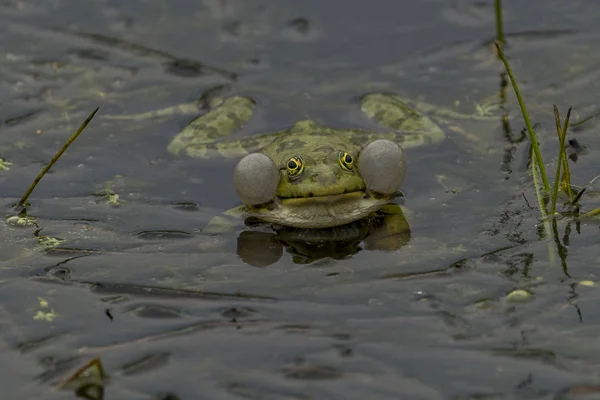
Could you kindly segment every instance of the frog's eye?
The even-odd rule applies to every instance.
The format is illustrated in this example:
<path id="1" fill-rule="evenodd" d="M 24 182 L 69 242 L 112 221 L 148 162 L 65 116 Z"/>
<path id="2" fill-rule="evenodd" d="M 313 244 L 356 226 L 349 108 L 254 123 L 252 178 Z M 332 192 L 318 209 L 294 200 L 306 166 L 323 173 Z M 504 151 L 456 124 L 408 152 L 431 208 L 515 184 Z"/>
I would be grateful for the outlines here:
<path id="1" fill-rule="evenodd" d="M 279 171 L 272 159 L 265 155 L 260 153 L 253 153 L 242 158 L 235 167 L 233 181 L 235 189 L 241 201 L 246 205 L 255 206 L 267 203 L 273 200 L 276 196 L 277 189 L 279 182 Z"/>
<path id="2" fill-rule="evenodd" d="M 354 160 L 352 156 L 348 153 L 340 150 L 339 155 L 339 162 L 343 169 L 347 170 L 351 170 L 352 169 L 354 164 Z"/>
<path id="3" fill-rule="evenodd" d="M 404 153 L 401 147 L 395 143 L 385 139 L 381 139 L 372 142 L 363 148 L 358 157 L 358 167 L 360 175 L 364 179 L 366 186 L 369 191 L 381 194 L 390 195 L 394 194 L 399 188 L 406 174 L 406 162 Z"/>
<path id="4" fill-rule="evenodd" d="M 301 157 L 297 156 L 295 156 L 290 159 L 287 163 L 287 169 L 289 176 L 296 176 L 303 172 L 304 166 L 304 165 Z"/>

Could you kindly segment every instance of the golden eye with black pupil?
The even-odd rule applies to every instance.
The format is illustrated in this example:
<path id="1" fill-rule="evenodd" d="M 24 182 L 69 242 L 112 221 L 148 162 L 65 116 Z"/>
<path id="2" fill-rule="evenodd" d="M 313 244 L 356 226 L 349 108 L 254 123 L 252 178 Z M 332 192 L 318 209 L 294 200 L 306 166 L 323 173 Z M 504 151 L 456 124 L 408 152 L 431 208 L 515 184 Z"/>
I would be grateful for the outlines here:
<path id="1" fill-rule="evenodd" d="M 300 156 L 295 156 L 290 159 L 287 164 L 287 170 L 289 175 L 292 176 L 296 176 L 300 174 L 303 170 L 304 169 L 304 165 L 302 160 Z"/>
<path id="2" fill-rule="evenodd" d="M 351 170 L 353 168 L 353 164 L 354 162 L 353 158 L 350 154 L 346 152 L 340 151 L 339 154 L 339 162 L 343 169 L 347 170 Z"/>

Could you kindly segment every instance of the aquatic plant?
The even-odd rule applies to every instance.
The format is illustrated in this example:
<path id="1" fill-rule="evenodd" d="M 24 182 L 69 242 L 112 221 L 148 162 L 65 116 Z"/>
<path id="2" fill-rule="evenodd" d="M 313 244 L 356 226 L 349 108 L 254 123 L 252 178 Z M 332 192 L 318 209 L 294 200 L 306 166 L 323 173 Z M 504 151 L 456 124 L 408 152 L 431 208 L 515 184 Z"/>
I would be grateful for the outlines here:
<path id="1" fill-rule="evenodd" d="M 18 207 L 25 207 L 28 199 L 32 192 L 43 177 L 58 160 L 62 155 L 79 135 L 84 131 L 87 126 L 91 121 L 99 109 L 98 106 L 87 118 L 75 132 L 71 136 L 63 145 L 53 157 L 49 163 L 43 168 L 30 185 L 27 190 L 16 205 Z"/>
<path id="2" fill-rule="evenodd" d="M 557 134 L 559 141 L 559 151 L 553 186 L 551 190 L 547 175 L 544 161 L 541 153 L 537 136 L 533 127 L 523 98 L 520 92 L 514 75 L 503 50 L 505 43 L 503 27 L 501 0 L 495 0 L 496 28 L 496 39 L 494 43 L 497 56 L 502 61 L 516 96 L 524 120 L 531 145 L 531 171 L 541 214 L 545 218 L 549 215 L 553 217 L 556 215 L 556 206 L 559 194 L 559 189 L 568 195 L 570 207 L 578 209 L 578 202 L 586 188 L 581 189 L 576 195 L 571 184 L 570 173 L 566 151 L 566 138 L 572 107 L 569 107 L 564 123 L 562 124 L 557 106 L 554 104 L 554 114 Z M 595 213 L 600 214 L 600 208 L 587 213 L 583 216 L 589 216 Z M 548 213 L 547 206 L 549 200 L 551 205 L 550 213 Z M 539 181 L 541 178 L 541 187 Z"/>
<path id="3" fill-rule="evenodd" d="M 496 39 L 499 43 L 504 44 L 503 22 L 502 19 L 502 9 L 501 0 L 495 0 L 495 6 L 496 28 Z"/>
<path id="4" fill-rule="evenodd" d="M 531 164 L 534 183 L 540 206 L 540 211 L 544 217 L 548 216 L 548 211 L 546 207 L 549 199 L 551 204 L 550 216 L 556 215 L 556 205 L 559 193 L 559 188 L 569 196 L 569 203 L 573 208 L 576 204 L 580 197 L 581 192 L 575 197 L 570 178 L 570 173 L 566 151 L 566 136 L 570 118 L 572 107 L 569 107 L 564 123 L 562 124 L 557 106 L 554 104 L 554 114 L 557 134 L 559 141 L 559 151 L 554 183 L 551 191 L 546 171 L 537 136 L 531 122 L 526 106 L 511 68 L 502 48 L 502 44 L 497 39 L 494 43 L 499 57 L 503 63 L 510 80 L 519 104 L 530 140 L 531 144 L 532 160 Z M 540 188 L 538 182 L 538 175 L 542 184 Z"/>
<path id="5" fill-rule="evenodd" d="M 554 104 L 554 113 L 557 133 L 559 140 L 559 152 L 552 195 L 551 214 L 552 215 L 556 214 L 556 204 L 558 196 L 559 182 L 561 189 L 567 193 L 571 202 L 573 201 L 573 193 L 570 182 L 570 174 L 566 152 L 566 133 L 569 125 L 569 121 L 572 109 L 572 107 L 569 107 L 564 123 L 564 126 L 561 126 L 560 115 L 557 106 Z M 564 168 L 562 180 L 560 179 L 561 167 Z"/>
<path id="6" fill-rule="evenodd" d="M 494 43 L 497 51 L 498 57 L 502 60 L 518 101 L 524 120 L 531 143 L 533 156 L 532 165 L 535 165 L 534 171 L 537 169 L 542 181 L 544 193 L 544 197 L 550 193 L 550 186 L 548 181 L 544 163 L 539 146 L 537 135 L 534 130 L 523 98 L 518 88 L 514 75 L 502 48 L 502 44 L 496 40 Z"/>

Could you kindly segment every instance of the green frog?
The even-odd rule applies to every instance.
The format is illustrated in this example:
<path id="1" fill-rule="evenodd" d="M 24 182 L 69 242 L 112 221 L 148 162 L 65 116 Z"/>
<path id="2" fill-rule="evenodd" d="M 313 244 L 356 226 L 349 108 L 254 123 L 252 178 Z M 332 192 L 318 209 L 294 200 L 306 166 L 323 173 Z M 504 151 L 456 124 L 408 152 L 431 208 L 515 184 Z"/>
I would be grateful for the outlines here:
<path id="1" fill-rule="evenodd" d="M 238 139 L 227 138 L 251 119 L 256 102 L 247 97 L 235 96 L 213 100 L 209 111 L 189 123 L 169 144 L 168 149 L 171 154 L 202 158 L 208 158 L 219 155 L 228 158 L 241 158 L 233 171 L 233 185 L 243 205 L 226 214 L 249 217 L 277 226 L 298 229 L 331 228 L 346 225 L 382 211 L 394 218 L 405 218 L 398 209 L 390 209 L 406 174 L 407 165 L 404 149 L 439 143 L 445 139 L 445 134 L 435 122 L 412 107 L 400 96 L 384 93 L 371 93 L 360 98 L 360 105 L 363 112 L 390 132 L 380 132 L 357 129 L 341 129 L 322 126 L 311 120 L 299 121 L 289 128 L 278 132 L 255 135 Z M 400 223 L 403 229 L 407 228 L 405 223 Z"/>

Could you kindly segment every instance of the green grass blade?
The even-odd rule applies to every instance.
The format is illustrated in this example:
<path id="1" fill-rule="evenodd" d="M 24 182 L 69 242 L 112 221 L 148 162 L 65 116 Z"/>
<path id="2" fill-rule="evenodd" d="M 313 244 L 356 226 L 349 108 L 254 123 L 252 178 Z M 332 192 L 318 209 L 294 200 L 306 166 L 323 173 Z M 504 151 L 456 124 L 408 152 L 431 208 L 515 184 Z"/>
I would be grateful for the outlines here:
<path id="1" fill-rule="evenodd" d="M 548 195 L 550 192 L 550 187 L 538 142 L 536 133 L 533 129 L 524 101 L 521 95 L 517 84 L 509 64 L 503 51 L 501 43 L 494 41 L 498 54 L 504 65 L 514 90 L 528 131 L 536 161 L 537 167 L 539 170 L 544 190 L 543 195 Z"/>
<path id="2" fill-rule="evenodd" d="M 499 43 L 504 44 L 505 42 L 504 37 L 503 28 L 502 9 L 501 0 L 495 0 L 495 6 L 496 28 L 496 39 Z"/>
<path id="3" fill-rule="evenodd" d="M 24 207 L 30 195 L 39 182 L 43 177 L 50 169 L 73 142 L 87 126 L 93 118 L 99 109 L 98 106 L 87 118 L 79 128 L 65 143 L 54 156 L 51 160 L 40 172 L 36 177 L 20 200 L 17 206 Z"/>
<path id="4" fill-rule="evenodd" d="M 600 214 L 600 207 L 599 207 L 583 214 L 582 217 L 590 217 L 595 216 Z"/>
<path id="5" fill-rule="evenodd" d="M 533 154 L 531 156 L 531 170 L 534 186 L 536 192 L 536 196 L 538 200 L 538 206 L 545 222 L 548 215 L 547 209 L 544 200 L 547 197 L 543 195 L 540 185 L 538 174 L 539 169 L 536 167 L 537 161 Z M 533 153 L 534 151 L 532 147 L 531 152 Z M 545 232 L 549 234 L 549 231 Z"/>
<path id="6" fill-rule="evenodd" d="M 565 140 L 572 108 L 571 106 L 568 110 L 564 124 L 564 128 L 561 124 L 559 112 L 557 106 L 554 104 L 554 113 L 557 133 L 559 140 L 559 156 L 558 158 L 553 189 L 551 211 L 551 215 L 556 214 L 556 204 L 558 195 L 558 191 L 560 179 L 561 165 L 568 173 L 568 162 L 564 165 L 563 161 L 566 161 Z M 569 183 L 568 187 L 570 191 L 570 173 L 569 176 Z"/>
<path id="7" fill-rule="evenodd" d="M 561 190 L 565 191 L 568 195 L 571 203 L 574 204 L 574 196 L 572 188 L 571 183 L 570 171 L 568 163 L 568 158 L 566 154 L 566 146 L 562 145 L 561 147 L 562 151 L 562 160 L 563 164 L 562 167 Z M 570 118 L 572 107 L 570 107 L 567 113 L 567 116 L 564 122 L 563 133 L 566 139 L 566 137 L 567 130 L 569 126 Z"/>

